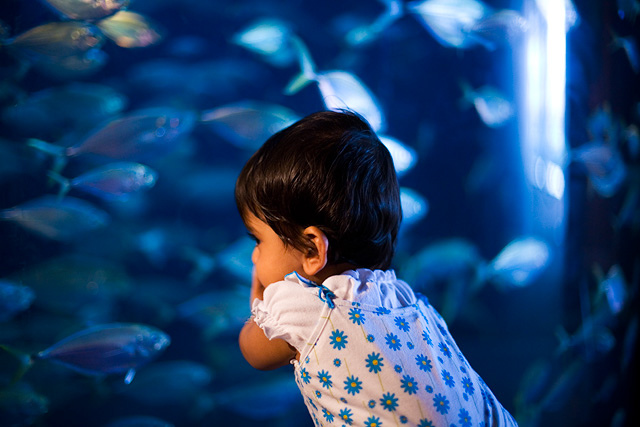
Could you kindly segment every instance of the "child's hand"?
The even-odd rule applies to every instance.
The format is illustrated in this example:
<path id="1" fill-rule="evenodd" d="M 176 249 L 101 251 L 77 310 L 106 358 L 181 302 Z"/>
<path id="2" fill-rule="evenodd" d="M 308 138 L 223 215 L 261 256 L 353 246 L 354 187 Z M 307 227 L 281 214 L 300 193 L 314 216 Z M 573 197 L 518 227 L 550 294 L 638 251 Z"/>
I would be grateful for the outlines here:
<path id="1" fill-rule="evenodd" d="M 263 295 L 265 287 L 259 282 L 256 272 L 254 267 L 252 274 L 252 279 L 250 299 L 250 303 L 253 304 L 253 302 L 256 298 L 262 300 L 263 300 Z"/>

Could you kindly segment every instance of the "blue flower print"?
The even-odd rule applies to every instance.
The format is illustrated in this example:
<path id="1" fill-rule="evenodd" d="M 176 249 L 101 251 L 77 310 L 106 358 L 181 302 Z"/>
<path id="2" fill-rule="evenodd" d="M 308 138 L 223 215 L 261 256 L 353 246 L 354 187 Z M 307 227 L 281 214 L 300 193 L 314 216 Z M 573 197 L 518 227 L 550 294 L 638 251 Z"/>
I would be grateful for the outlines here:
<path id="1" fill-rule="evenodd" d="M 399 350 L 401 348 L 402 344 L 399 339 L 398 336 L 392 333 L 388 333 L 385 337 L 386 342 L 390 349 L 391 349 L 395 351 Z"/>
<path id="2" fill-rule="evenodd" d="M 346 408 L 339 411 L 339 418 L 348 425 L 352 425 L 353 421 L 351 417 L 352 417 L 352 412 L 350 409 Z"/>
<path id="3" fill-rule="evenodd" d="M 467 373 L 467 372 L 466 368 L 462 365 L 460 367 L 460 371 L 463 373 Z"/>
<path id="4" fill-rule="evenodd" d="M 399 373 L 403 372 L 402 371 L 402 367 L 399 365 L 395 365 L 394 368 L 395 371 Z"/>
<path id="5" fill-rule="evenodd" d="M 373 342 L 375 341 L 375 337 L 371 334 L 368 334 L 366 338 L 368 342 Z"/>
<path id="6" fill-rule="evenodd" d="M 444 396 L 438 393 L 433 399 L 434 403 L 434 407 L 436 408 L 437 412 L 439 412 L 443 414 L 447 414 L 449 410 L 449 403 L 448 399 Z"/>
<path id="7" fill-rule="evenodd" d="M 472 423 L 470 415 L 468 411 L 467 411 L 463 408 L 461 408 L 458 415 L 460 420 L 460 423 L 462 427 L 471 427 Z"/>
<path id="8" fill-rule="evenodd" d="M 433 342 L 427 330 L 425 329 L 422 334 L 424 342 L 425 340 L 429 346 L 433 347 Z"/>
<path id="9" fill-rule="evenodd" d="M 301 368 L 300 375 L 301 378 L 305 384 L 308 384 L 310 382 L 311 378 L 309 374 L 305 368 Z"/>
<path id="10" fill-rule="evenodd" d="M 340 400 L 341 402 L 346 404 L 348 403 L 346 399 L 343 397 L 341 397 Z"/>
<path id="11" fill-rule="evenodd" d="M 398 399 L 396 398 L 394 393 L 389 392 L 384 394 L 380 400 L 380 402 L 384 409 L 390 411 L 390 412 L 395 410 L 398 405 Z"/>
<path id="12" fill-rule="evenodd" d="M 446 357 L 451 358 L 452 356 L 452 354 L 448 346 L 445 344 L 441 342 L 439 345 L 439 348 L 440 350 Z"/>
<path id="13" fill-rule="evenodd" d="M 431 371 L 432 367 L 431 361 L 430 361 L 428 357 L 423 354 L 420 354 L 416 356 L 416 363 L 419 368 L 423 371 L 427 372 Z"/>
<path id="14" fill-rule="evenodd" d="M 354 395 L 358 393 L 359 393 L 362 388 L 362 382 L 358 378 L 353 375 L 352 376 L 348 376 L 344 382 L 345 386 L 346 387 L 344 387 L 348 394 L 352 394 Z"/>
<path id="15" fill-rule="evenodd" d="M 400 421 L 402 424 L 406 424 L 408 422 L 408 418 L 407 417 L 403 415 L 404 416 L 400 416 Z"/>
<path id="16" fill-rule="evenodd" d="M 340 367 L 341 365 L 341 360 L 339 358 L 335 358 L 333 362 L 334 366 L 336 367 Z"/>
<path id="17" fill-rule="evenodd" d="M 311 398 L 307 398 L 309 403 L 310 403 L 315 410 L 318 410 L 317 406 L 316 406 Z"/>
<path id="18" fill-rule="evenodd" d="M 421 419 L 419 425 L 418 423 L 418 427 L 435 427 L 433 423 L 430 420 L 426 419 Z"/>
<path id="19" fill-rule="evenodd" d="M 379 427 L 383 424 L 379 421 L 381 420 L 377 417 L 371 416 L 365 422 L 365 426 L 368 427 Z"/>
<path id="20" fill-rule="evenodd" d="M 349 312 L 349 317 L 350 319 L 354 324 L 361 325 L 365 322 L 365 317 L 364 315 L 359 308 L 351 308 Z"/>
<path id="21" fill-rule="evenodd" d="M 344 348 L 348 342 L 347 340 L 348 336 L 345 335 L 343 331 L 337 329 L 332 332 L 332 333 L 330 337 L 330 344 L 332 344 L 334 349 L 340 350 Z"/>
<path id="22" fill-rule="evenodd" d="M 443 369 L 441 373 L 443 380 L 448 387 L 454 387 L 455 383 L 455 381 L 451 375 L 447 370 Z"/>
<path id="23" fill-rule="evenodd" d="M 328 389 L 332 387 L 331 375 L 327 372 L 323 370 L 319 372 L 318 373 L 318 378 L 322 386 Z"/>
<path id="24" fill-rule="evenodd" d="M 413 349 L 414 348 L 414 344 L 413 343 L 409 341 L 407 344 L 407 346 L 409 349 Z"/>
<path id="25" fill-rule="evenodd" d="M 429 393 L 433 393 L 434 390 L 432 386 L 428 385 L 425 388 L 425 390 Z"/>
<path id="26" fill-rule="evenodd" d="M 409 330 L 409 325 L 406 320 L 402 317 L 399 316 L 394 319 L 396 325 L 401 331 L 406 332 Z"/>
<path id="27" fill-rule="evenodd" d="M 376 309 L 375 314 L 380 316 L 381 315 L 385 315 L 390 313 L 390 310 L 384 307 L 381 306 Z"/>
<path id="28" fill-rule="evenodd" d="M 403 388 L 404 392 L 409 394 L 409 395 L 417 393 L 418 387 L 417 383 L 414 378 L 408 375 L 404 375 L 402 380 L 401 381 L 401 387 Z"/>
<path id="29" fill-rule="evenodd" d="M 373 353 L 369 354 L 366 360 L 366 366 L 369 370 L 369 372 L 376 373 L 380 372 L 382 368 L 382 366 L 384 366 L 383 362 L 383 358 L 381 357 L 379 353 L 371 352 Z"/>
<path id="30" fill-rule="evenodd" d="M 317 398 L 320 399 L 322 397 L 322 393 L 320 391 L 316 390 L 315 393 Z"/>
<path id="31" fill-rule="evenodd" d="M 474 387 L 473 383 L 471 381 L 468 377 L 463 377 L 462 380 L 462 384 L 464 391 L 470 395 L 473 395 L 475 390 Z"/>
<path id="32" fill-rule="evenodd" d="M 333 414 L 330 412 L 325 408 L 322 409 L 324 417 L 328 421 L 326 422 L 332 423 L 334 418 Z"/>
<path id="33" fill-rule="evenodd" d="M 446 329 L 441 325 L 440 324 L 436 324 L 442 336 L 448 336 Z"/>
<path id="34" fill-rule="evenodd" d="M 376 404 L 375 400 L 371 399 L 370 401 L 369 399 L 368 406 L 369 408 L 373 408 L 377 405 Z"/>

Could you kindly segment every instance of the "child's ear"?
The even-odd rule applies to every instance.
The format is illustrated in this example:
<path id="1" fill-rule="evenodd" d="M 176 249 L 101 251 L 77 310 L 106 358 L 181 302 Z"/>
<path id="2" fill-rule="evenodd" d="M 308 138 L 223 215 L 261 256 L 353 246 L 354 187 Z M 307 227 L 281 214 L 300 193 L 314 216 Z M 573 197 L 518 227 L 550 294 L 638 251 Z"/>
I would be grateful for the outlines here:
<path id="1" fill-rule="evenodd" d="M 312 247 L 308 249 L 307 253 L 303 255 L 303 269 L 306 274 L 310 276 L 314 276 L 326 266 L 328 258 L 329 241 L 325 234 L 316 226 L 308 226 L 303 232 L 305 236 L 309 241 Z"/>

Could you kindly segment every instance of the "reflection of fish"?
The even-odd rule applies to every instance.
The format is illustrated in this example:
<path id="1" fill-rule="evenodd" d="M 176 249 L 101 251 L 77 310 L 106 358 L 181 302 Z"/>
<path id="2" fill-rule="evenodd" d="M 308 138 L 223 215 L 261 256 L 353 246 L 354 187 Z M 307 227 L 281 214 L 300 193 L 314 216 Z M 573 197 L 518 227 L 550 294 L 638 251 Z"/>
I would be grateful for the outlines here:
<path id="1" fill-rule="evenodd" d="M 16 314 L 27 309 L 36 297 L 32 289 L 27 286 L 19 285 L 6 280 L 0 279 L 0 322 L 6 321 L 12 318 Z"/>
<path id="2" fill-rule="evenodd" d="M 70 180 L 61 176 L 55 172 L 51 172 L 49 176 L 61 183 L 61 187 L 59 196 L 64 196 L 70 188 L 76 189 L 93 194 L 105 200 L 126 200 L 133 193 L 149 189 L 155 185 L 157 174 L 154 170 L 142 164 L 130 162 L 117 162 L 105 165 L 84 173 Z"/>
<path id="3" fill-rule="evenodd" d="M 70 197 L 60 200 L 53 196 L 45 195 L 14 207 L 0 211 L 0 219 L 12 221 L 31 231 L 48 238 L 56 240 L 68 240 L 79 237 L 83 233 L 105 226 L 109 221 L 109 215 L 97 207 L 86 201 Z"/>
<path id="4" fill-rule="evenodd" d="M 152 22 L 149 18 L 137 13 L 122 10 L 111 16 L 96 22 L 96 26 L 109 38 L 119 46 L 125 48 L 135 48 L 151 46 L 161 41 L 163 32 L 156 23 Z"/>
<path id="5" fill-rule="evenodd" d="M 130 1 L 126 0 L 89 1 L 85 0 L 44 0 L 47 4 L 67 18 L 74 20 L 81 20 L 88 21 L 105 18 L 128 6 Z"/>
<path id="6" fill-rule="evenodd" d="M 219 107 L 202 112 L 200 121 L 208 126 L 220 136 L 234 145 L 252 150 L 256 149 L 273 134 L 295 122 L 299 119 L 298 115 L 290 109 L 280 105 L 256 101 L 243 101 Z"/>
<path id="7" fill-rule="evenodd" d="M 170 337 L 163 332 L 153 327 L 139 324 L 123 324 L 115 323 L 98 325 L 80 331 L 62 340 L 37 354 L 36 359 L 51 360 L 64 365 L 76 371 L 90 375 L 100 375 L 120 373 L 126 373 L 125 383 L 130 383 L 134 377 L 136 369 L 159 356 L 170 343 Z"/>

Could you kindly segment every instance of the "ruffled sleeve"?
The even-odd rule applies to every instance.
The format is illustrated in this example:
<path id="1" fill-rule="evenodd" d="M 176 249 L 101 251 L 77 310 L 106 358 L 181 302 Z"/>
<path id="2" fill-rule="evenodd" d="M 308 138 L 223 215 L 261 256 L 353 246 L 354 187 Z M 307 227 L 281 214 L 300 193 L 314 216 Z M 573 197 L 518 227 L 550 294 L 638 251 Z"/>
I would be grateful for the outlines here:
<path id="1" fill-rule="evenodd" d="M 290 275 L 285 280 L 268 285 L 264 292 L 264 300 L 254 299 L 252 306 L 252 312 L 255 322 L 264 332 L 268 339 L 281 338 L 302 353 L 307 343 L 320 319 L 320 315 L 324 306 L 324 302 L 318 298 L 317 290 L 309 287 Z"/>

